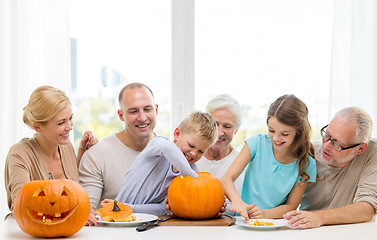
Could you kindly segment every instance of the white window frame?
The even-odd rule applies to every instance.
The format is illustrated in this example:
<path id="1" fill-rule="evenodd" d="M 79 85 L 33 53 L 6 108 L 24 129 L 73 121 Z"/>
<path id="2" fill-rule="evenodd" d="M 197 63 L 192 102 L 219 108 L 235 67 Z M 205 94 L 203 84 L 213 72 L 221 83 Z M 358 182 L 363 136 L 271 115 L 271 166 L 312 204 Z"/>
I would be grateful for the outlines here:
<path id="1" fill-rule="evenodd" d="M 195 50 L 194 41 L 195 43 L 194 34 L 194 16 L 195 12 L 194 0 L 172 0 L 172 65 L 171 94 L 171 123 L 172 129 L 171 134 L 173 134 L 174 130 L 184 118 L 188 114 L 194 109 L 195 103 L 195 83 L 194 54 Z"/>

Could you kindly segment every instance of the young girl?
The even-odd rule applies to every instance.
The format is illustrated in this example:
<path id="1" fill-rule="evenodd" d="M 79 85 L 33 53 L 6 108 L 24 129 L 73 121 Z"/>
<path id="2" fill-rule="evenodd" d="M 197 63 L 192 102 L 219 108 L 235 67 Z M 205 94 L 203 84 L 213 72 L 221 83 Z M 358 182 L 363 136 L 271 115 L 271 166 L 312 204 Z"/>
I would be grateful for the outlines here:
<path id="1" fill-rule="evenodd" d="M 282 218 L 284 213 L 297 209 L 308 182 L 315 182 L 316 176 L 316 167 L 313 152 L 313 147 L 310 141 L 311 126 L 308 120 L 308 110 L 304 102 L 293 95 L 285 95 L 280 97 L 271 104 L 268 111 L 267 121 L 268 129 L 268 135 L 260 133 L 247 139 L 245 144 L 241 151 L 227 171 L 222 180 L 226 195 L 231 201 L 230 211 L 234 211 L 240 214 L 247 220 L 250 218 Z M 248 167 L 245 175 L 241 198 L 236 192 L 233 181 L 237 178 L 246 166 Z"/>

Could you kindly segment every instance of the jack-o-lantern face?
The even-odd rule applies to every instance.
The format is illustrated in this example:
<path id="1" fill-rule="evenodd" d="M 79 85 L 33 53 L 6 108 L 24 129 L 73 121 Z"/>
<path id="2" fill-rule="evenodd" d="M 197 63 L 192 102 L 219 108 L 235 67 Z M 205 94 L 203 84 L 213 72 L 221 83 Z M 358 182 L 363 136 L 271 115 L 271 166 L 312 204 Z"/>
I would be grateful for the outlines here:
<path id="1" fill-rule="evenodd" d="M 13 213 L 18 224 L 23 231 L 34 236 L 41 237 L 51 237 L 68 236 L 72 235 L 81 229 L 88 219 L 90 211 L 90 203 L 89 198 L 85 190 L 78 184 L 70 180 L 58 179 L 53 180 L 45 180 L 33 181 L 26 184 L 19 190 L 15 199 Z"/>

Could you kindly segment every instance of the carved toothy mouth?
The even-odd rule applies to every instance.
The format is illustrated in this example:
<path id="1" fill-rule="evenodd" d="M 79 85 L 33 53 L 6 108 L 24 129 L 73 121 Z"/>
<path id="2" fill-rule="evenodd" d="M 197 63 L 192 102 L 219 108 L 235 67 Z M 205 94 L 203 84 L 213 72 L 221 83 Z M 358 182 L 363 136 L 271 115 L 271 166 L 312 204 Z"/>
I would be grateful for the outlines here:
<path id="1" fill-rule="evenodd" d="M 33 221 L 43 224 L 51 225 L 54 224 L 58 224 L 63 222 L 71 216 L 75 211 L 78 205 L 78 203 L 74 208 L 65 212 L 51 214 L 47 213 L 40 212 L 33 210 L 28 207 L 26 207 L 27 212 L 29 216 Z"/>

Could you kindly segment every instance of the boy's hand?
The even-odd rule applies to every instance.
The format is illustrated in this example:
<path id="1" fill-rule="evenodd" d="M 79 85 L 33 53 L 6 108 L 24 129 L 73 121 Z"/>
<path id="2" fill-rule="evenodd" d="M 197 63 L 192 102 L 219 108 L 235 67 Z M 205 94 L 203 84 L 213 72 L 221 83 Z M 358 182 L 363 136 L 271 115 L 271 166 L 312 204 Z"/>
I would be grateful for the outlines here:
<path id="1" fill-rule="evenodd" d="M 169 209 L 169 215 L 175 216 L 173 215 L 175 214 L 171 211 L 170 206 L 168 202 L 168 198 L 167 196 L 164 200 L 165 205 L 166 203 L 165 207 L 168 211 Z"/>
<path id="2" fill-rule="evenodd" d="M 226 210 L 227 202 L 226 204 L 225 198 L 222 206 L 219 212 L 216 217 L 221 217 Z"/>

